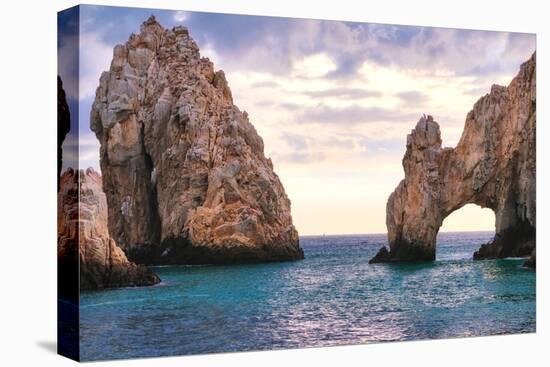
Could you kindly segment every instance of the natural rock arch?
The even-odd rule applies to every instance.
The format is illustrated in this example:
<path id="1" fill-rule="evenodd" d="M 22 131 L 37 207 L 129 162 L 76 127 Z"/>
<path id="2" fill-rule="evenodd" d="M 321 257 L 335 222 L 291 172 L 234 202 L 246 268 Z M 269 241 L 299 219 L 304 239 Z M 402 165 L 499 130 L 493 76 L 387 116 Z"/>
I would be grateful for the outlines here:
<path id="1" fill-rule="evenodd" d="M 508 87 L 493 85 L 490 93 L 478 100 L 467 116 L 462 136 L 456 148 L 442 148 L 440 128 L 431 116 L 423 116 L 407 139 L 407 149 L 403 161 L 405 177 L 388 199 L 386 220 L 390 251 L 384 246 L 370 262 L 397 262 L 430 261 L 435 259 L 437 234 L 445 218 L 465 204 L 473 203 L 485 208 L 492 208 L 496 217 L 496 233 L 493 241 L 482 246 L 474 255 L 474 259 L 527 256 L 534 251 L 536 226 L 536 137 L 536 63 L 534 55 L 522 65 L 519 73 Z"/>

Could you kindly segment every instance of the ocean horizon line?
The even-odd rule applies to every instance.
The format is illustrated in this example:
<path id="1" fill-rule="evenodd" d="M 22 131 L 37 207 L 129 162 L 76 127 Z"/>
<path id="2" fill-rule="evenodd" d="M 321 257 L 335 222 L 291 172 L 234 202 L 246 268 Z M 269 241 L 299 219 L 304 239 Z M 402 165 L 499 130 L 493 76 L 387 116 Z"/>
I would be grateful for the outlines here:
<path id="1" fill-rule="evenodd" d="M 377 235 L 387 235 L 387 232 L 374 232 L 372 233 L 342 233 L 338 234 L 334 233 L 309 234 L 299 234 L 299 237 L 323 237 L 323 236 L 327 237 L 350 236 L 354 236 Z M 440 231 L 437 235 L 442 234 L 465 233 L 478 233 L 495 232 L 495 230 L 485 229 L 487 230 L 475 230 L 453 231 Z"/>

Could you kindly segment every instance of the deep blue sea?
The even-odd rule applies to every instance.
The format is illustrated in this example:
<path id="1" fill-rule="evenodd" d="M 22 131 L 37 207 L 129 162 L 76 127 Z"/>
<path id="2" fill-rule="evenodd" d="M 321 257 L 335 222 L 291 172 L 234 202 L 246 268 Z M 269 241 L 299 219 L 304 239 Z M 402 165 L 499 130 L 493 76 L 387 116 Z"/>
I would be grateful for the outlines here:
<path id="1" fill-rule="evenodd" d="M 367 264 L 369 260 L 387 240 L 385 235 L 323 236 L 300 237 L 306 260 L 294 262 L 222 266 L 175 266 L 154 268 L 162 280 L 161 284 L 151 287 L 122 289 L 83 293 L 81 297 L 80 330 L 82 360 L 93 360 L 306 347 L 393 341 L 535 332 L 536 321 L 535 272 L 522 267 L 523 259 L 472 261 L 472 254 L 480 245 L 492 239 L 492 232 L 440 233 L 438 240 L 437 259 L 434 263 L 414 264 Z"/>

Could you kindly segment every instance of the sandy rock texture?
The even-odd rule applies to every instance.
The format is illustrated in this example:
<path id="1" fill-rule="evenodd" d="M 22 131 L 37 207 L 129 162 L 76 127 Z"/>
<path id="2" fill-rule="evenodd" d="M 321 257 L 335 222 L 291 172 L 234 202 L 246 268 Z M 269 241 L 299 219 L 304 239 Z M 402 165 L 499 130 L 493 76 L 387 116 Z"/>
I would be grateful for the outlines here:
<path id="1" fill-rule="evenodd" d="M 512 256 L 529 256 L 535 248 L 536 216 L 536 57 L 534 53 L 529 60 L 522 64 L 518 74 L 507 87 L 493 85 L 490 92 L 478 100 L 467 116 L 463 133 L 456 148 L 442 148 L 439 124 L 430 116 L 423 116 L 407 139 L 407 149 L 403 161 L 405 177 L 390 196 L 387 203 L 387 222 L 389 249 L 384 246 L 370 262 L 434 261 L 436 252 L 436 236 L 445 218 L 454 211 L 469 203 L 492 209 L 496 217 L 496 234 L 493 241 L 483 245 L 474 255 L 474 259 L 502 258 Z"/>
<path id="2" fill-rule="evenodd" d="M 163 28 L 153 16 L 142 24 L 140 34 L 132 34 L 126 43 L 115 47 L 110 70 L 102 74 L 91 113 L 91 127 L 101 144 L 101 167 L 109 209 L 109 228 L 112 235 L 131 260 L 146 264 L 196 264 L 292 260 L 304 258 L 299 244 L 298 234 L 292 222 L 290 202 L 270 160 L 265 157 L 263 142 L 245 112 L 241 112 L 233 103 L 232 95 L 223 71 L 215 71 L 211 61 L 200 56 L 199 49 L 186 27 L 178 26 L 170 30 Z"/>
<path id="3" fill-rule="evenodd" d="M 58 258 L 61 264 L 80 264 L 80 290 L 87 290 L 118 287 L 152 285 L 161 281 L 150 269 L 142 265 L 137 265 L 129 261 L 123 251 L 109 235 L 107 221 L 107 204 L 105 194 L 101 191 L 102 184 L 100 175 L 92 169 L 76 171 L 70 168 L 63 173 L 58 198 Z M 60 276 L 75 276 L 71 272 Z M 69 266 L 65 268 L 69 271 L 75 266 Z"/>

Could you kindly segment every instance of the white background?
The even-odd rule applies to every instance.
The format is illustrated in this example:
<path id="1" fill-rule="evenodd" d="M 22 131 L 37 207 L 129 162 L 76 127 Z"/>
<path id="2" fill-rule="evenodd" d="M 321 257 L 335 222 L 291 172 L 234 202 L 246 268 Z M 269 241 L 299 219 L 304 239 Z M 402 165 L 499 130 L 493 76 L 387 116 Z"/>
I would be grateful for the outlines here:
<path id="1" fill-rule="evenodd" d="M 56 326 L 56 34 L 56 12 L 77 3 L 70 1 L 20 1 L 3 2 L 1 26 L 0 127 L 0 194 L 0 273 L 0 366 L 62 366 L 74 363 L 55 354 Z M 536 366 L 548 363 L 548 347 L 550 340 L 548 278 L 548 226 L 549 195 L 543 188 L 548 187 L 548 146 L 544 143 L 550 141 L 548 125 L 548 70 L 550 63 L 548 50 L 549 22 L 545 1 L 470 1 L 466 0 L 444 1 L 403 0 L 399 1 L 317 1 L 279 0 L 275 1 L 233 0 L 224 2 L 212 0 L 180 1 L 97 1 L 101 4 L 312 18 L 530 32 L 537 32 L 538 126 L 537 140 L 538 208 L 537 334 L 446 340 L 394 343 L 270 352 L 241 353 L 110 362 L 101 362 L 96 365 L 177 366 L 280 366 L 398 364 L 432 366 L 494 365 L 501 366 Z"/>

